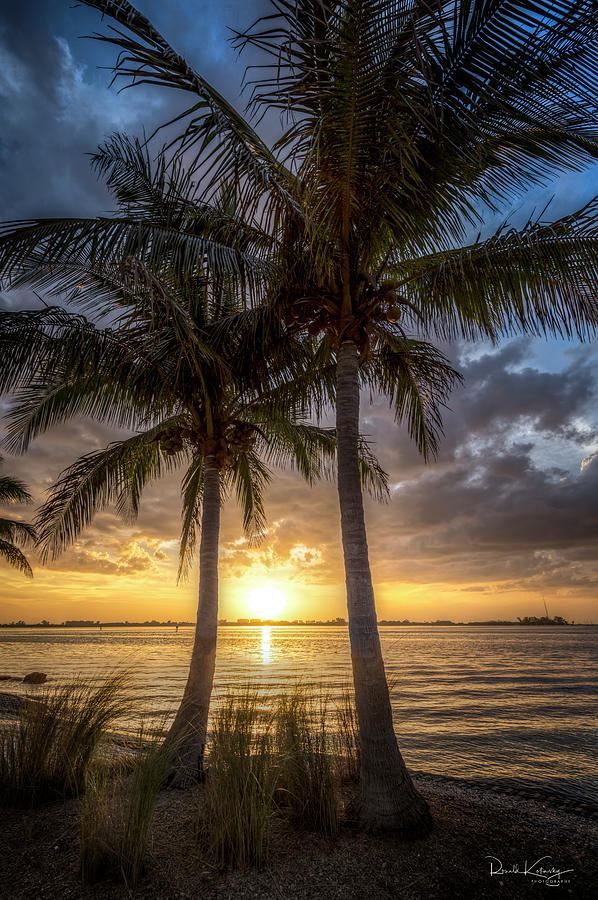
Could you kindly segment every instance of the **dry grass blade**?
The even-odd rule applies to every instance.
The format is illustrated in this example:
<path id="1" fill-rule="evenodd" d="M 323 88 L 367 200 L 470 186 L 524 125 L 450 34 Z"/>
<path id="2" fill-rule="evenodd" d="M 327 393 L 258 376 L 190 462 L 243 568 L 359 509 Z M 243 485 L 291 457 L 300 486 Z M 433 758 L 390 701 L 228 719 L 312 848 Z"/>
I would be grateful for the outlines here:
<path id="1" fill-rule="evenodd" d="M 340 776 L 342 780 L 357 783 L 359 779 L 361 762 L 360 755 L 359 730 L 353 693 L 347 688 L 336 703 L 337 730 L 335 735 L 336 753 Z"/>

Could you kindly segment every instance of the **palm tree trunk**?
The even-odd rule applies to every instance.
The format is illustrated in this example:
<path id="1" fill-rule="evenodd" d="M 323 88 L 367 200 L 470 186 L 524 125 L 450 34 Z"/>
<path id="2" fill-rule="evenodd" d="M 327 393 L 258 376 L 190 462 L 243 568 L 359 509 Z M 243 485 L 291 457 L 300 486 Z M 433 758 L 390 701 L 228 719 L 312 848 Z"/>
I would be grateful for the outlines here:
<path id="1" fill-rule="evenodd" d="M 168 736 L 175 744 L 175 760 L 173 780 L 177 786 L 185 786 L 203 777 L 203 758 L 206 741 L 209 706 L 212 691 L 216 653 L 218 605 L 218 559 L 220 516 L 220 474 L 212 456 L 207 456 L 205 463 L 201 531 L 199 593 L 195 637 L 188 677 L 181 703 Z"/>
<path id="2" fill-rule="evenodd" d="M 344 341 L 339 349 L 337 364 L 337 403 L 336 418 L 338 449 L 338 487 L 347 593 L 349 630 L 361 753 L 359 816 L 362 826 L 368 830 L 398 832 L 407 838 L 427 832 L 431 827 L 431 819 L 427 803 L 415 790 L 399 750 L 393 726 L 390 700 L 381 650 L 369 560 L 358 459 L 359 411 L 358 351 L 354 342 Z"/>

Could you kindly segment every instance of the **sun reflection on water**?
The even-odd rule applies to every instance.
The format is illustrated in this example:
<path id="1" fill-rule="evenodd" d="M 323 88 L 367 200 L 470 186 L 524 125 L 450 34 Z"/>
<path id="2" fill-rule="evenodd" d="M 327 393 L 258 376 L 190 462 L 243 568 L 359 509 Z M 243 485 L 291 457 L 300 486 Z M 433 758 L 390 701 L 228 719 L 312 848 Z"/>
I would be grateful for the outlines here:
<path id="1" fill-rule="evenodd" d="M 271 661 L 271 651 L 272 647 L 271 632 L 271 626 L 262 626 L 261 643 L 261 660 L 263 665 L 268 665 Z"/>

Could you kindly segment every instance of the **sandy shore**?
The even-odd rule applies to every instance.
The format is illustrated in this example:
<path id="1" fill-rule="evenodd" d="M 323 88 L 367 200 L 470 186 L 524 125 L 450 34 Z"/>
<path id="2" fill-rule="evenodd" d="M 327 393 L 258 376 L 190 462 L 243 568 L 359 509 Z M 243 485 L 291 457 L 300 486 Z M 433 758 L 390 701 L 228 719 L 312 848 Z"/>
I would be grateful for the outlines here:
<path id="1" fill-rule="evenodd" d="M 395 900 L 399 898 L 435 898 L 540 897 L 551 887 L 549 896 L 596 897 L 598 889 L 598 821 L 582 815 L 553 808 L 541 802 L 499 795 L 460 784 L 419 777 L 417 784 L 430 803 L 435 819 L 435 830 L 425 839 L 407 844 L 360 833 L 346 824 L 333 844 L 313 834 L 295 833 L 283 819 L 274 820 L 270 864 L 266 871 L 217 871 L 203 854 L 197 840 L 198 810 L 201 804 L 201 787 L 191 792 L 163 791 L 155 815 L 149 871 L 143 883 L 131 894 L 121 885 L 106 882 L 84 889 L 78 881 L 77 803 L 72 801 L 29 812 L 2 810 L 2 849 L 0 865 L 0 896 L 14 900 L 34 898 L 169 898 L 203 898 L 275 900 L 348 900 Z M 572 870 L 553 876 L 554 886 L 524 870 L 527 862 L 528 869 Z M 490 866 L 497 872 L 501 861 L 504 873 L 491 875 Z"/>

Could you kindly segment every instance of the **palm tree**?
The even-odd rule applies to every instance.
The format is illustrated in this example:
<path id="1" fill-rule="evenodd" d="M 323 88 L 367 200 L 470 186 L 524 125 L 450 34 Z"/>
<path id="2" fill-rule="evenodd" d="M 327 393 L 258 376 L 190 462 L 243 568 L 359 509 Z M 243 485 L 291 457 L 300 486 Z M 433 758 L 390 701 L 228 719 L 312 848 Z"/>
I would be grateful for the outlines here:
<path id="1" fill-rule="evenodd" d="M 65 419 L 83 404 L 94 417 L 109 422 L 116 409 L 140 429 L 132 437 L 114 442 L 102 450 L 87 453 L 62 472 L 37 516 L 43 558 L 54 558 L 76 539 L 97 511 L 113 505 L 128 519 L 136 517 L 145 485 L 184 465 L 182 484 L 182 526 L 179 574 L 183 574 L 199 542 L 199 595 L 194 643 L 186 687 L 169 735 L 176 743 L 176 779 L 180 785 L 200 776 L 215 663 L 218 609 L 218 553 L 221 504 L 233 491 L 240 502 L 245 530 L 251 539 L 259 539 L 266 527 L 262 494 L 271 477 L 270 464 L 294 464 L 310 483 L 326 472 L 333 460 L 336 445 L 334 433 L 288 415 L 293 406 L 303 405 L 304 387 L 271 379 L 270 385 L 249 384 L 248 369 L 239 370 L 241 348 L 234 346 L 225 362 L 235 362 L 236 371 L 204 363 L 199 370 L 192 355 L 180 361 L 190 342 L 190 334 L 175 334 L 167 321 L 141 334 L 136 320 L 128 327 L 99 331 L 90 323 L 75 322 L 52 332 L 56 355 L 64 368 L 19 392 L 10 418 L 9 438 L 15 450 L 24 451 L 35 435 Z M 71 344 L 76 335 L 84 365 L 78 374 L 60 345 Z M 195 313 L 195 327 L 205 341 L 218 323 Z M 374 465 L 364 467 L 375 483 L 378 473 Z M 103 356 L 98 344 L 111 345 Z M 301 396 L 298 403 L 291 398 L 294 390 Z M 44 311 L 45 324 L 54 309 Z M 155 385 L 163 379 L 158 399 Z M 145 381 L 145 396 L 137 387 Z M 118 350 L 125 365 L 118 365 Z"/>
<path id="2" fill-rule="evenodd" d="M 178 149 L 196 153 L 206 198 L 228 179 L 237 185 L 244 219 L 277 239 L 278 274 L 264 296 L 272 313 L 321 336 L 319 359 L 337 366 L 338 477 L 352 652 L 362 749 L 361 820 L 365 827 L 415 834 L 430 827 L 429 810 L 413 788 L 396 745 L 378 634 L 357 464 L 359 383 L 388 391 L 397 412 L 410 414 L 412 431 L 426 454 L 433 455 L 438 431 L 421 425 L 429 407 L 426 393 L 397 390 L 405 331 L 414 326 L 439 337 L 496 338 L 512 333 L 589 335 L 595 333 L 598 243 L 595 206 L 546 225 L 537 217 L 519 228 L 503 224 L 490 238 L 472 237 L 489 213 L 496 217 L 530 183 L 542 183 L 560 169 L 582 169 L 598 157 L 596 99 L 598 45 L 592 0 L 514 5 L 506 0 L 339 0 L 272 0 L 272 16 L 237 39 L 240 45 L 251 44 L 273 60 L 270 70 L 253 85 L 249 112 L 281 111 L 287 122 L 283 136 L 270 148 L 245 118 L 202 78 L 126 0 L 81 0 L 113 18 L 120 27 L 99 38 L 121 49 L 115 72 L 134 83 L 149 82 L 192 93 L 192 106 L 176 120 L 184 125 Z M 14 265 L 25 244 L 8 242 L 2 267 Z"/>
<path id="3" fill-rule="evenodd" d="M 132 230 L 154 226 L 153 239 L 124 258 L 120 241 L 113 248 L 110 225 L 105 223 L 110 251 L 96 239 L 86 244 L 79 236 L 88 228 L 96 235 L 94 222 L 50 222 L 58 243 L 48 265 L 48 230 L 42 224 L 43 247 L 22 258 L 18 279 L 64 295 L 77 280 L 73 301 L 114 320 L 104 329 L 82 316 L 54 306 L 35 311 L 0 313 L 1 389 L 19 391 L 9 417 L 7 446 L 22 453 L 36 436 L 72 416 L 86 414 L 117 426 L 139 429 L 136 435 L 81 457 L 62 473 L 38 516 L 43 557 L 56 557 L 91 521 L 96 511 L 112 503 L 125 516 L 136 517 L 145 484 L 182 463 L 187 466 L 183 479 L 183 516 L 179 575 L 185 571 L 201 530 L 199 598 L 194 646 L 186 688 L 170 733 L 177 747 L 176 779 L 185 784 L 201 770 L 215 663 L 218 602 L 218 545 L 221 501 L 234 490 L 242 506 L 244 528 L 254 538 L 264 534 L 263 488 L 270 479 L 270 465 L 292 463 L 309 482 L 329 472 L 336 450 L 334 430 L 318 428 L 306 420 L 307 414 L 332 396 L 333 378 L 312 360 L 310 342 L 276 327 L 273 337 L 266 337 L 259 310 L 246 314 L 235 292 L 234 280 L 221 267 L 216 277 L 208 265 L 181 275 L 172 249 L 198 241 L 190 226 L 210 218 L 231 237 L 235 198 L 225 191 L 217 208 L 194 207 L 192 182 L 180 167 L 168 170 L 162 153 L 154 167 L 141 145 L 117 135 L 95 158 L 133 225 Z M 385 492 L 385 477 L 364 441 L 360 441 L 360 477 L 373 494 Z M 157 251 L 155 232 L 172 231 Z"/>
<path id="4" fill-rule="evenodd" d="M 184 465 L 179 575 L 184 574 L 199 541 L 199 596 L 194 644 L 185 692 L 169 734 L 176 745 L 176 779 L 181 785 L 200 775 L 215 663 L 218 609 L 218 552 L 221 502 L 234 491 L 241 505 L 244 527 L 251 539 L 259 538 L 265 531 L 263 491 L 271 476 L 270 464 L 294 464 L 310 482 L 328 472 L 337 446 L 333 432 L 300 420 L 305 403 L 305 386 L 288 378 L 288 372 L 271 366 L 269 381 L 257 379 L 251 343 L 227 342 L 217 359 L 199 358 L 193 352 L 199 344 L 217 343 L 218 319 L 213 308 L 189 301 L 198 292 L 190 290 L 189 297 L 177 300 L 181 317 L 174 322 L 160 294 L 153 293 L 150 323 L 143 295 L 116 328 L 101 328 L 82 317 L 51 306 L 39 312 L 4 313 L 0 325 L 3 349 L 28 339 L 37 349 L 29 355 L 29 377 L 22 376 L 8 419 L 7 444 L 16 452 L 24 452 L 38 434 L 81 412 L 107 423 L 129 424 L 138 433 L 82 456 L 60 474 L 37 518 L 43 559 L 56 558 L 90 524 L 96 512 L 112 505 L 128 520 L 136 518 L 145 485 Z M 385 480 L 374 461 L 364 463 L 364 476 L 383 491 Z M 293 340 L 292 352 L 297 359 L 299 342 Z"/>
<path id="5" fill-rule="evenodd" d="M 236 290 L 255 291 L 258 280 L 271 277 L 271 248 L 280 249 L 266 233 L 245 224 L 238 215 L 235 192 L 225 186 L 215 206 L 197 202 L 192 173 L 176 163 L 169 171 L 164 152 L 153 167 L 147 149 L 116 134 L 93 158 L 117 197 L 120 215 L 106 220 L 45 220 L 8 226 L 1 242 L 2 267 L 11 285 L 32 285 L 65 296 L 70 304 L 113 318 L 118 328 L 99 330 L 82 316 L 52 306 L 36 312 L 0 313 L 0 391 L 21 389 L 6 443 L 14 452 L 24 452 L 37 434 L 73 415 L 87 414 L 122 427 L 152 424 L 133 438 L 85 456 L 63 472 L 39 517 L 44 556 L 57 556 L 91 520 L 95 511 L 113 502 L 127 515 L 136 515 L 143 486 L 185 459 L 190 464 L 183 482 L 183 525 L 180 573 L 194 548 L 201 514 L 200 590 L 195 641 L 185 694 L 170 732 L 178 747 L 175 779 L 184 785 L 201 770 L 214 669 L 218 597 L 217 553 L 221 495 L 234 485 L 242 504 L 245 528 L 256 535 L 265 529 L 261 495 L 270 473 L 262 461 L 292 462 L 310 482 L 326 470 L 336 451 L 335 431 L 319 429 L 301 419 L 334 399 L 334 366 L 312 353 L 312 342 L 300 336 L 292 317 L 290 329 L 265 306 L 246 311 L 236 298 Z M 398 416 L 407 418 L 422 448 L 434 440 L 440 424 L 440 408 L 458 375 L 432 346 L 397 334 L 388 336 L 387 358 L 397 358 L 387 382 L 396 399 Z M 385 492 L 385 477 L 364 440 L 358 436 L 358 477 L 362 486 L 381 497 Z M 374 374 L 379 359 L 367 365 Z M 249 256 L 250 246 L 262 255 Z"/>
<path id="6" fill-rule="evenodd" d="M 32 577 L 31 566 L 19 546 L 34 545 L 36 538 L 35 529 L 29 524 L 16 520 L 0 518 L 0 556 L 12 566 L 27 576 Z M 32 503 L 32 498 L 25 486 L 20 480 L 9 476 L 0 476 L 0 506 L 16 503 Z"/>
<path id="7" fill-rule="evenodd" d="M 322 336 L 322 358 L 337 360 L 338 477 L 353 664 L 362 749 L 361 818 L 363 825 L 412 834 L 430 827 L 429 811 L 413 789 L 396 746 L 378 636 L 361 497 L 356 464 L 360 381 L 387 390 L 400 412 L 406 396 L 392 394 L 402 330 L 413 324 L 440 337 L 497 338 L 512 332 L 593 334 L 596 323 L 597 222 L 594 205 L 548 225 L 536 218 L 520 228 L 502 226 L 488 239 L 472 238 L 488 213 L 495 215 L 529 184 L 546 181 L 559 168 L 581 169 L 598 156 L 596 101 L 597 38 L 592 1 L 514 5 L 506 0 L 339 0 L 273 0 L 271 17 L 237 39 L 271 57 L 272 68 L 253 84 L 250 105 L 257 115 L 277 108 L 287 119 L 286 131 L 274 147 L 269 147 L 246 119 L 188 64 L 127 0 L 82 0 L 124 26 L 101 38 L 122 50 L 114 72 L 132 81 L 160 84 L 194 94 L 180 139 L 180 150 L 196 150 L 203 163 L 206 197 L 223 179 L 236 178 L 243 192 L 244 214 L 254 216 L 279 238 L 279 279 L 267 298 L 271 309 Z M 434 453 L 434 433 L 423 442 L 424 452 Z"/>

